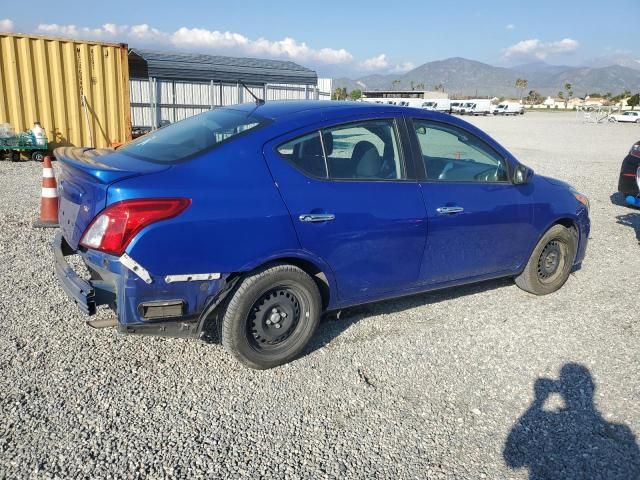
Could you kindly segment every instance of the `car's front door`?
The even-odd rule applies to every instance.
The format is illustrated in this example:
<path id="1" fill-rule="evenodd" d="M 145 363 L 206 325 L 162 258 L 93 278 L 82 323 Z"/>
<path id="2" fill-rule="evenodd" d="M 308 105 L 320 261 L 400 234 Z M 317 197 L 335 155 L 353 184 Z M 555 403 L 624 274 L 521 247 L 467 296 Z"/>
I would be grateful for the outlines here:
<path id="1" fill-rule="evenodd" d="M 381 118 L 374 120 L 360 120 L 293 133 L 265 145 L 264 154 L 291 215 L 302 248 L 323 259 L 332 268 L 341 301 L 364 299 L 402 290 L 417 285 L 427 230 L 425 209 L 417 181 L 407 180 L 405 160 L 409 155 L 403 152 L 401 125 L 396 118 Z"/>
<path id="2" fill-rule="evenodd" d="M 532 201 L 529 188 L 525 185 L 515 185 L 510 182 L 507 160 L 486 142 L 465 129 L 443 122 L 414 119 L 410 129 L 423 162 L 425 178 L 421 185 L 429 223 L 429 232 L 420 277 L 425 284 L 446 282 L 511 272 L 526 260 L 535 233 L 532 224 Z"/>

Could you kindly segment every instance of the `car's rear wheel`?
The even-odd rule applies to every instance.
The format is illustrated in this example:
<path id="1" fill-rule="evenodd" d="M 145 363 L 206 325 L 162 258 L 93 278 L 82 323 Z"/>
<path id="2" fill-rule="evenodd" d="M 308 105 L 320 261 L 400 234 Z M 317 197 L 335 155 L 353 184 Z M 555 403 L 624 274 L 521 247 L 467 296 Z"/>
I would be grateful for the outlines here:
<path id="1" fill-rule="evenodd" d="M 523 272 L 515 278 L 516 284 L 522 289 L 536 295 L 545 295 L 556 291 L 564 285 L 571 271 L 577 248 L 577 235 L 573 229 L 569 229 L 561 225 L 554 225 L 545 233 L 536 246 Z"/>
<path id="2" fill-rule="evenodd" d="M 259 270 L 244 278 L 236 289 L 227 305 L 222 324 L 222 343 L 227 350 L 243 364 L 256 369 L 267 369 L 289 362 L 299 355 L 315 331 L 320 319 L 322 302 L 318 288 L 313 279 L 298 267 L 286 264 L 275 264 Z"/>

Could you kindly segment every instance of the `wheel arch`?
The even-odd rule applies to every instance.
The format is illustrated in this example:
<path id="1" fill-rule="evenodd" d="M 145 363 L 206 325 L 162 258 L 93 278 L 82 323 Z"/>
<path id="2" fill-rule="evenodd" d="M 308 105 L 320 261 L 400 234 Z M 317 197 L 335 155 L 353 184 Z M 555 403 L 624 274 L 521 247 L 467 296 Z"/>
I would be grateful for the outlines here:
<path id="1" fill-rule="evenodd" d="M 535 248 L 549 229 L 556 225 L 561 225 L 572 231 L 576 237 L 576 250 L 579 249 L 581 239 L 580 236 L 581 235 L 578 223 L 578 218 L 572 215 L 563 215 L 554 219 L 543 228 L 541 229 L 539 234 L 531 246 L 530 246 L 528 254 L 520 270 L 524 269 Z"/>
<path id="2" fill-rule="evenodd" d="M 311 277 L 318 287 L 322 300 L 322 310 L 327 311 L 338 299 L 337 288 L 333 274 L 328 264 L 321 259 L 313 256 L 305 252 L 289 251 L 258 261 L 249 265 L 236 274 L 242 276 L 271 264 L 281 263 L 293 265 L 301 269 Z"/>

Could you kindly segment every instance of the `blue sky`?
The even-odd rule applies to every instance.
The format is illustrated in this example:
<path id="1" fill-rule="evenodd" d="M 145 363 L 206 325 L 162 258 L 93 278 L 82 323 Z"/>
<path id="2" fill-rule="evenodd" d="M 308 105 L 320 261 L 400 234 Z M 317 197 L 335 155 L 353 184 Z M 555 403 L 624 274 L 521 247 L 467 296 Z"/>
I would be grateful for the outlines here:
<path id="1" fill-rule="evenodd" d="M 178 1 L 164 4 L 158 1 L 136 0 L 126 1 L 110 0 L 101 4 L 73 0 L 61 2 L 6 2 L 0 13 L 0 30 L 7 30 L 123 42 L 133 46 L 288 59 L 316 69 L 323 75 L 385 73 L 405 71 L 424 62 L 458 56 L 503 66 L 514 65 L 542 60 L 552 64 L 578 65 L 590 59 L 603 56 L 624 55 L 640 58 L 640 40 L 632 20 L 640 18 L 640 0 L 611 0 L 604 8 L 600 2 L 556 1 L 517 2 L 497 1 L 397 1 L 393 2 L 305 1 Z"/>

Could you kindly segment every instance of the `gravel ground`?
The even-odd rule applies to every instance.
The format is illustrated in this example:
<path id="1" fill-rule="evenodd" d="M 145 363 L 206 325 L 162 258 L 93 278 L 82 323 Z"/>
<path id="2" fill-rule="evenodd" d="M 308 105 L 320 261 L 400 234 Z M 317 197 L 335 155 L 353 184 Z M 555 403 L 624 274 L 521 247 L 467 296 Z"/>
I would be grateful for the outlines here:
<path id="1" fill-rule="evenodd" d="M 84 319 L 57 285 L 48 246 L 54 231 L 31 229 L 39 201 L 40 166 L 32 163 L 0 163 L 0 478 L 238 478 L 515 478 L 639 478 L 640 468 L 637 439 L 640 434 L 640 324 L 638 318 L 640 283 L 640 213 L 620 205 L 615 193 L 620 163 L 632 143 L 640 138 L 638 125 L 583 125 L 573 114 L 530 113 L 518 118 L 484 118 L 472 119 L 536 171 L 568 181 L 591 198 L 593 233 L 584 265 L 558 293 L 541 298 L 525 294 L 507 279 L 345 310 L 341 320 L 325 321 L 303 359 L 263 373 L 242 368 L 217 345 L 194 341 L 125 336 L 84 326 Z"/>

